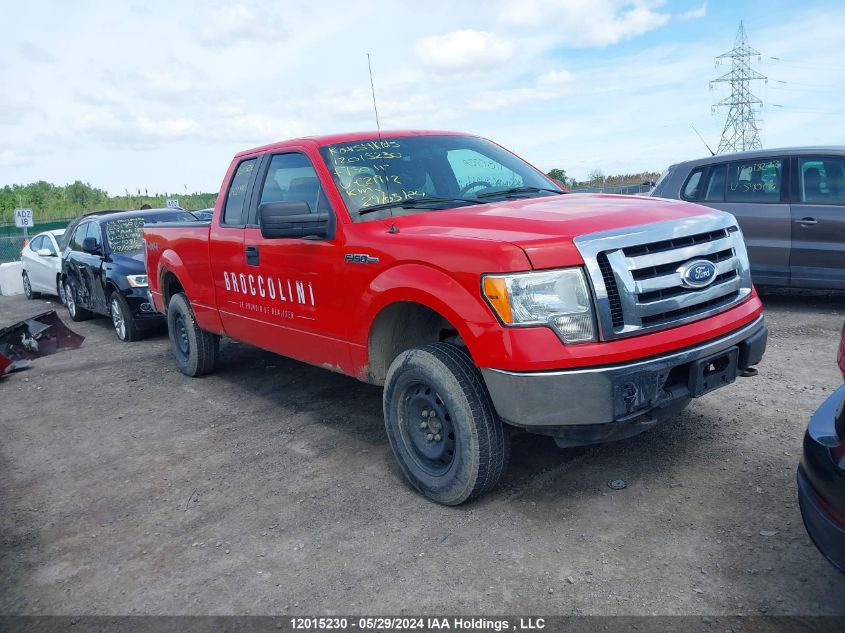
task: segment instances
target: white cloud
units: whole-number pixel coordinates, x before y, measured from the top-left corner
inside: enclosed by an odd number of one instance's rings
[[[199,128],[197,121],[187,117],[154,117],[147,114],[138,114],[116,106],[89,110],[74,121],[74,128],[80,132],[108,144],[126,146],[138,149],[151,149],[170,143],[191,137]]]
[[[25,156],[25,155],[14,150],[9,150],[5,149],[0,151],[0,168],[7,168],[28,166],[33,163],[32,158]]]
[[[507,61],[511,58],[514,48],[510,41],[490,32],[462,29],[442,35],[425,37],[417,42],[414,48],[417,58],[422,64],[435,70],[452,74],[471,73],[490,69]]]
[[[540,85],[550,86],[561,85],[567,83],[575,77],[568,70],[559,70],[557,71],[551,71],[539,76],[537,80]]]
[[[705,0],[698,8],[692,9],[681,14],[680,14],[679,18],[682,20],[689,20],[702,18],[707,16],[707,1]]]
[[[559,41],[574,47],[605,47],[641,35],[666,24],[670,18],[669,14],[653,10],[663,3],[659,0],[650,1],[646,0],[522,0],[518,2],[504,0],[500,6],[499,19],[508,26],[549,29],[558,34]]]
[[[274,14],[257,15],[254,10],[242,4],[233,4],[229,5],[208,7],[204,15],[199,17],[198,41],[205,46],[221,48],[247,41],[267,41],[271,42],[277,40],[282,36],[283,30],[280,19]]]

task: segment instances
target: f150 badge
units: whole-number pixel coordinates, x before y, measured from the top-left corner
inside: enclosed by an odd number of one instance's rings
[[[373,257],[368,254],[353,254],[352,253],[344,255],[344,261],[347,263],[363,264],[378,263],[380,258],[376,257]]]
[[[678,269],[681,279],[681,284],[685,287],[693,289],[700,289],[708,286],[716,279],[716,266],[709,260],[700,259],[688,262],[684,264]]]

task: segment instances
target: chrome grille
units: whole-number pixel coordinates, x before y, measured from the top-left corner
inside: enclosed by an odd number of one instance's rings
[[[751,291],[751,279],[746,250],[735,220],[729,213],[712,212],[705,215],[583,236],[574,240],[585,261],[595,297],[601,337],[606,340],[667,328],[709,316],[725,310],[747,298]],[[703,288],[695,289],[684,286],[678,269],[687,262],[701,259],[711,261],[716,269],[714,281]]]

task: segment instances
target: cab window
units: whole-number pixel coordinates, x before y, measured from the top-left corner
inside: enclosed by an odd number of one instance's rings
[[[238,166],[233,177],[228,190],[225,203],[222,220],[222,224],[233,226],[242,226],[244,223],[244,215],[246,199],[248,194],[248,188],[257,159],[253,158],[241,162]]]
[[[38,249],[44,248],[43,241],[44,243],[45,237],[43,236],[38,236],[32,240],[29,244],[29,248],[34,252],[40,250]]]
[[[730,163],[728,167],[727,184],[725,195],[725,202],[778,203],[780,199],[783,165],[783,160],[759,158],[754,160]]]
[[[804,203],[817,204],[845,205],[845,159],[841,158],[819,157],[801,157],[800,161],[799,182],[800,201]]]
[[[317,175],[310,160],[304,155],[299,153],[275,154],[271,160],[262,188],[260,203],[293,201],[306,202],[311,212],[327,212],[331,210]]]

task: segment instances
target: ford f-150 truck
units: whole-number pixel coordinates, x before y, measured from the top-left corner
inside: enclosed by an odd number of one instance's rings
[[[541,172],[498,145],[476,136],[443,132],[404,131],[301,138],[238,153],[228,169],[211,221],[145,226],[148,279],[154,307],[167,316],[172,350],[180,371],[192,377],[213,371],[221,335],[382,386],[386,433],[400,467],[415,488],[435,501],[454,506],[494,488],[508,462],[510,426],[550,436],[562,447],[626,438],[680,412],[692,399],[732,382],[762,359],[767,336],[740,229],[732,215],[686,202],[621,196],[567,194]]]

